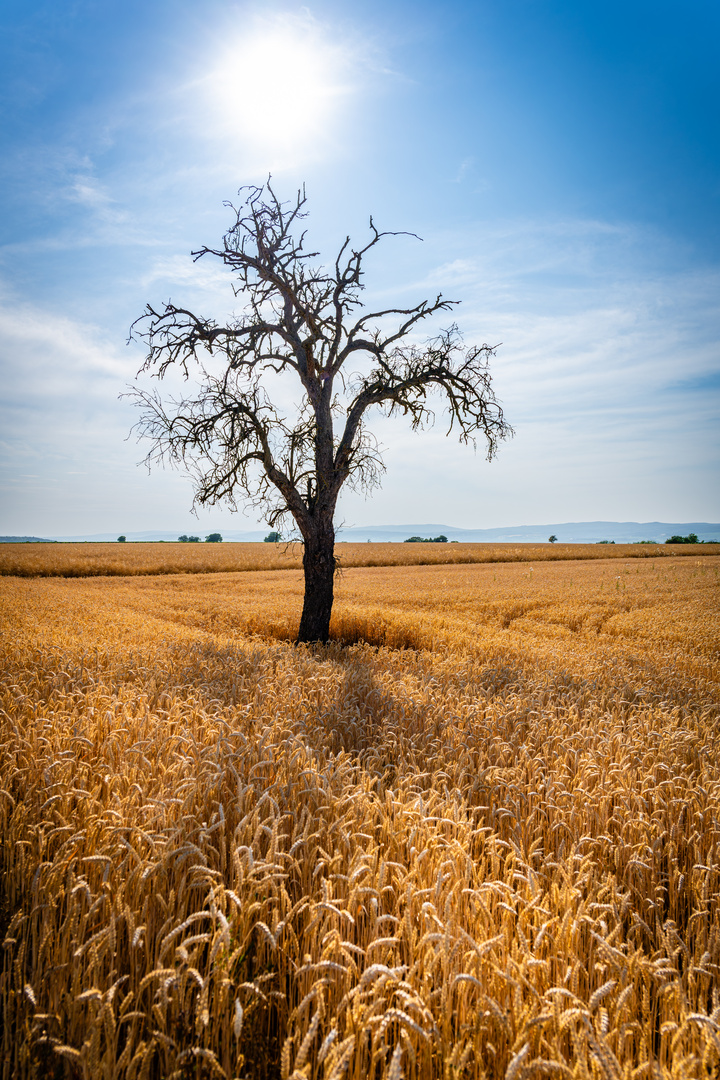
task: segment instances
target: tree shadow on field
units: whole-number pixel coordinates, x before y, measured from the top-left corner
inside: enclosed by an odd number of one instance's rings
[[[342,751],[362,757],[365,766],[394,768],[408,750],[446,743],[448,724],[454,724],[453,702],[467,700],[482,707],[517,694],[524,678],[521,668],[498,655],[483,658],[484,662],[471,655],[454,656],[445,652],[428,657],[424,651],[406,648],[395,650],[361,641],[352,645],[331,642],[325,645],[304,646],[317,664],[325,667],[334,685],[317,717],[324,745],[334,752]],[[435,656],[440,663],[441,671],[434,668]],[[448,707],[438,708],[446,700]]]
[[[324,645],[306,646],[315,660],[328,669],[333,685],[326,699],[318,709],[314,721],[315,730],[328,750],[335,753],[342,752],[363,757],[363,764],[382,773],[396,765],[397,722],[402,713],[396,693],[379,679],[374,661],[379,649],[361,641],[351,645],[334,641]]]

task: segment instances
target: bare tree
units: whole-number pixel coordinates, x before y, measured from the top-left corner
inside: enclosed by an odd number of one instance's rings
[[[219,258],[234,276],[233,291],[245,305],[222,326],[169,301],[158,310],[149,305],[130,331],[150,347],[143,369],[161,379],[175,368],[188,380],[192,371],[198,383],[195,395],[163,401],[159,393],[138,389],[132,393],[142,411],[137,429],[153,443],[146,460],[186,467],[194,479],[195,504],[227,503],[235,509],[238,498],[262,506],[267,523],[275,529],[291,516],[302,536],[305,595],[297,642],[328,640],[336,563],[334,517],[339,494],[344,484],[366,491],[376,485],[384,468],[376,443],[364,425],[369,410],[376,405],[388,415],[404,413],[415,430],[434,420],[428,396],[433,389],[444,395],[450,430],[456,427],[461,441],[474,443],[478,434],[486,439],[488,461],[511,430],[493,393],[488,363],[494,349],[486,345],[465,347],[455,325],[419,345],[413,336],[416,326],[434,314],[451,310],[455,303],[438,297],[411,307],[362,312],[363,259],[388,233],[378,231],[371,217],[366,245],[355,249],[346,237],[332,268],[317,264],[318,253],[305,251],[305,191],[299,191],[293,204],[280,203],[269,181],[265,186],[240,189],[245,201],[239,209],[228,203],[236,217],[219,250],[205,247],[192,253],[194,260],[209,255]],[[275,376],[290,376],[294,381],[292,416],[278,406],[286,392]]]

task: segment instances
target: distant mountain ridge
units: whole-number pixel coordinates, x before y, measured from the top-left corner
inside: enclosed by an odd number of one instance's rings
[[[720,523],[690,522],[686,523],[593,521],[589,522],[571,522],[516,526],[487,529],[461,529],[440,524],[412,524],[408,525],[346,528],[338,531],[338,540],[363,542],[367,540],[393,542],[404,540],[414,535],[430,538],[440,535],[459,542],[512,543],[546,543],[551,535],[555,535],[560,543],[591,543],[606,540],[618,543],[631,543],[647,540],[663,542],[672,535],[695,533],[700,541],[720,539]]]
[[[448,525],[431,523],[369,526],[339,527],[336,538],[340,542],[401,542],[415,535],[430,538],[444,534],[449,541],[497,543],[534,543],[547,542],[550,535],[556,535],[559,543],[594,543],[604,540],[626,543],[650,540],[662,543],[672,535],[695,533],[701,541],[720,540],[720,523],[696,522],[635,522],[595,521],[555,523],[484,529],[463,529]],[[0,542],[110,542],[118,540],[116,532],[45,538],[21,536],[0,536]],[[129,542],[176,541],[182,531],[150,530],[125,534]],[[262,541],[269,530],[221,530],[225,541],[254,542]]]
[[[55,542],[46,538],[42,538],[33,536],[0,536],[0,543],[42,543]]]

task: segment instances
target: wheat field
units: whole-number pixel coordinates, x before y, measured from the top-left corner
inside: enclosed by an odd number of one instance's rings
[[[66,577],[188,574],[300,568],[302,564],[302,547],[297,543],[124,543],[0,543],[0,575],[30,577],[62,576]],[[393,543],[337,543],[336,556],[342,567],[503,562],[551,561],[618,558],[701,557],[720,554],[720,545],[579,544]]]
[[[302,576],[294,569],[157,576],[3,578],[0,754],[3,855],[2,1078],[281,1078],[285,1080],[478,1080],[707,1078],[720,1076],[720,767],[718,754],[720,647],[720,557],[346,567],[339,576],[331,645],[311,648],[291,645],[302,602]]]

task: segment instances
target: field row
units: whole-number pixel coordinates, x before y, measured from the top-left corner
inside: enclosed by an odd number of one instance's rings
[[[297,569],[302,563],[301,544],[231,543],[206,544],[152,543],[135,544],[99,543],[28,544],[0,544],[0,575],[27,577],[70,577],[186,574]],[[394,566],[646,558],[720,555],[720,545],[571,544],[395,543],[337,543],[335,551],[341,567]]]

